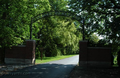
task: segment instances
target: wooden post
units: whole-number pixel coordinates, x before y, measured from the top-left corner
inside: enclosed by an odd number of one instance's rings
[[[82,31],[83,37],[83,42],[85,39],[84,27],[85,21],[83,17],[83,22],[82,29],[83,33]]]
[[[40,48],[40,52],[41,60],[42,62],[43,52],[43,48]]]
[[[32,38],[32,18],[31,16],[31,20],[30,29],[30,41]]]

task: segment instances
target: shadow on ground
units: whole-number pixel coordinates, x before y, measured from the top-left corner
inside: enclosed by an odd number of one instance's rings
[[[75,66],[76,65],[69,64],[71,65],[57,64],[51,64],[47,63],[49,64],[40,64],[32,66],[17,70],[18,71],[13,71],[6,74],[2,76],[0,76],[0,78],[68,78],[70,73]]]
[[[87,67],[86,68],[82,67],[76,66],[72,72],[71,73],[69,78],[120,78],[120,68],[116,67],[110,67],[108,68],[109,67],[104,68],[106,67],[91,67],[93,68]]]

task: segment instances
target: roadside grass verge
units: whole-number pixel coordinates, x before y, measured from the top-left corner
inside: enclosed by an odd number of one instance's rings
[[[75,55],[65,55],[53,57],[43,57],[41,62],[41,58],[36,59],[36,64],[40,64],[52,61],[59,60],[71,57],[76,55],[78,54],[73,54]]]

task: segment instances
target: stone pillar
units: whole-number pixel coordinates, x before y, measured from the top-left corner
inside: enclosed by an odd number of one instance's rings
[[[87,49],[88,41],[80,41],[79,44],[79,66],[81,66],[86,67],[87,65],[88,57],[88,53]]]

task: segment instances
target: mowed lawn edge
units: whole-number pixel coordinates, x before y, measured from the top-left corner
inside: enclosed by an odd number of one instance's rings
[[[72,55],[65,55],[53,57],[43,57],[41,61],[41,58],[39,58],[35,60],[35,64],[40,64],[49,62],[59,60],[71,57],[78,55],[79,54],[76,54]]]

